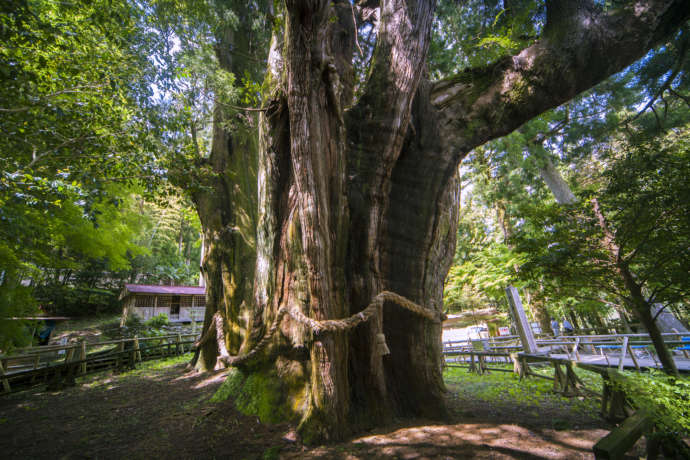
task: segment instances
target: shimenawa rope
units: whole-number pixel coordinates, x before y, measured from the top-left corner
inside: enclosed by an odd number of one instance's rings
[[[254,356],[266,347],[279,327],[282,320],[286,314],[296,321],[308,326],[316,334],[327,331],[343,331],[352,329],[362,323],[367,321],[377,314],[384,301],[389,301],[429,320],[435,322],[441,322],[443,315],[424,308],[404,297],[389,291],[382,291],[372,299],[371,303],[363,310],[347,318],[332,320],[315,320],[305,315],[295,306],[288,307],[284,306],[280,307],[273,323],[265,335],[251,350],[244,354],[235,356],[222,356],[218,358],[227,365],[234,365],[242,363]],[[216,327],[217,320],[215,316],[209,327],[202,337],[193,345],[197,348],[205,343],[211,336]],[[377,346],[380,354],[388,354],[389,351],[385,341],[385,335],[380,333],[377,337]],[[218,311],[214,316],[219,315]]]

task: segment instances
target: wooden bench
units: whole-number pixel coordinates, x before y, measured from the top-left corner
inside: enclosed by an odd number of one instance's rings
[[[627,451],[635,444],[640,437],[651,429],[653,425],[651,418],[641,411],[639,411],[626,419],[621,425],[613,430],[593,446],[593,451],[596,459],[622,459]]]

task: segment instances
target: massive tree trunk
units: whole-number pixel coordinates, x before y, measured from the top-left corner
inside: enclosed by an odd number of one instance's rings
[[[253,274],[256,262],[257,191],[258,137],[255,127],[257,117],[241,113],[234,113],[219,104],[215,109],[212,132],[212,148],[208,158],[198,158],[201,183],[192,190],[192,195],[202,227],[203,239],[201,269],[206,288],[206,307],[203,330],[214,327],[213,340],[205,340],[199,348],[193,362],[199,370],[211,370],[224,366],[218,359],[240,352],[241,345],[249,342],[247,305],[251,303],[253,288]],[[216,52],[221,68],[241,76],[246,67],[243,60],[234,59],[232,52],[233,46],[248,52],[246,29],[236,32],[228,26],[218,32]],[[196,144],[196,133],[192,131],[192,138]],[[214,326],[223,323],[222,329]],[[215,321],[219,314],[222,321]]]
[[[207,277],[210,307],[206,327],[211,326],[211,317],[222,304],[227,333],[236,333],[242,345],[228,347],[231,355],[239,348],[239,357],[219,360],[238,367],[229,378],[228,391],[246,402],[245,407],[270,421],[282,416],[300,420],[299,430],[306,441],[342,438],[352,431],[383,423],[398,415],[438,416],[444,413],[440,342],[443,281],[454,254],[459,192],[456,174],[459,161],[474,147],[513,130],[532,117],[567,100],[639,57],[687,17],[690,9],[682,0],[648,0],[652,10],[636,9],[614,15],[600,13],[589,1],[548,2],[550,11],[566,5],[563,16],[551,14],[543,39],[514,57],[433,85],[427,81],[424,69],[434,9],[434,1],[394,0],[381,2],[376,44],[367,79],[355,100],[352,63],[356,28],[352,6],[348,0],[287,0],[277,15],[266,75],[263,112],[259,121],[258,210],[254,269],[243,274],[253,282],[253,295],[235,290],[241,273],[237,266],[239,240],[224,239],[224,228],[232,228],[241,208],[230,192],[231,181],[217,182],[208,197],[209,210],[200,211],[208,242],[216,242],[217,257],[208,249]],[[371,301],[385,291],[393,291],[419,306],[388,294],[383,304]],[[228,136],[216,136],[213,145],[225,145]]]

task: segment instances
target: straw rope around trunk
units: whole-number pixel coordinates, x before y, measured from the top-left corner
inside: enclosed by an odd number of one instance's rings
[[[389,291],[382,291],[373,298],[371,302],[365,309],[346,318],[341,319],[317,321],[306,316],[295,306],[288,307],[283,306],[279,308],[275,320],[265,335],[251,350],[244,354],[235,356],[221,354],[219,360],[229,366],[240,364],[253,357],[264,349],[274,336],[286,314],[294,320],[303,324],[308,327],[316,334],[328,331],[343,331],[352,329],[362,323],[367,321],[377,314],[385,301],[391,302],[401,307],[433,322],[442,322],[444,315],[427,309],[415,303],[404,297]],[[222,324],[220,314],[216,312],[210,326],[200,339],[193,345],[197,348],[204,344]],[[378,345],[384,351],[380,354],[387,354],[388,350],[383,334],[379,334]]]

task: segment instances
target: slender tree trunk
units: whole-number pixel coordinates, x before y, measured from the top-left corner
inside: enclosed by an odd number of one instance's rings
[[[613,267],[620,277],[628,293],[631,309],[648,331],[665,371],[672,375],[678,375],[678,370],[671,354],[664,342],[658,327],[651,314],[651,306],[642,293],[642,287],[637,282],[628,264],[623,258],[618,245],[615,241],[615,237],[609,228],[605,217],[601,211],[598,202],[595,197],[592,201],[594,213],[598,220],[599,226],[603,233],[602,244],[607,251]],[[551,161],[549,160],[546,167],[542,172],[542,176],[554,195],[558,203],[570,205],[576,202],[576,198]]]
[[[600,228],[604,234],[603,242],[608,251],[611,261],[619,275],[622,279],[629,297],[629,302],[632,310],[647,330],[663,367],[665,372],[671,375],[679,375],[677,367],[669,350],[664,341],[658,326],[652,315],[651,305],[643,294],[641,285],[637,283],[634,276],[627,263],[623,258],[620,250],[602,212],[596,199],[592,199],[594,213],[598,220]]]

